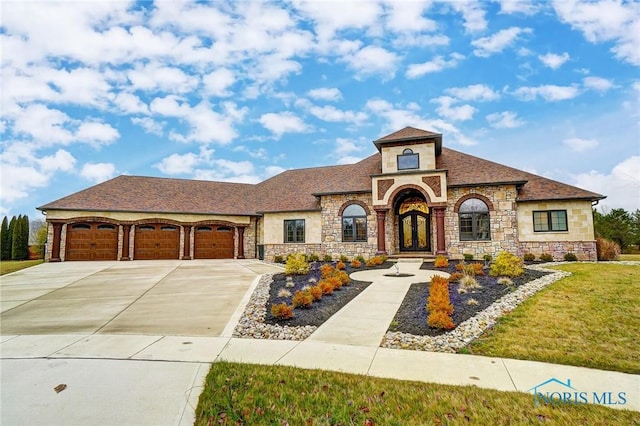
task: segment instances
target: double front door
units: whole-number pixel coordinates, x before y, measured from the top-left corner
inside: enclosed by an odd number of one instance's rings
[[[430,251],[430,236],[429,215],[419,211],[410,211],[400,216],[400,251]]]

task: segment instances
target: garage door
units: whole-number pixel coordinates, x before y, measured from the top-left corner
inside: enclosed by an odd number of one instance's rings
[[[194,251],[194,258],[199,259],[222,259],[234,257],[234,235],[233,228],[225,226],[215,226],[198,226],[195,228]]]
[[[149,224],[147,225],[139,225],[135,227],[134,252],[134,259],[144,260],[161,259],[179,259],[180,233],[180,228],[176,226],[164,224]]]
[[[67,225],[67,232],[65,260],[116,260],[118,249],[118,228],[116,225],[103,223],[76,223]]]

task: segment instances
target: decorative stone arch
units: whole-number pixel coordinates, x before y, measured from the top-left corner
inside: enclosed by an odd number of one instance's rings
[[[365,211],[366,216],[369,216],[371,213],[369,208],[366,203],[363,202],[359,200],[348,200],[343,203],[339,209],[338,214],[341,217],[344,210],[349,206],[353,204],[356,204],[362,207]]]
[[[178,226],[183,226],[185,223],[177,220],[164,218],[144,218],[146,219],[141,219],[131,222],[132,225],[156,224],[164,224]]]
[[[394,190],[391,194],[388,199],[387,208],[392,209],[394,205],[396,199],[400,193],[408,189],[413,189],[419,192],[425,199],[427,205],[431,207],[433,204],[429,195],[425,188],[419,185],[411,184],[406,184],[401,186],[400,186]]]
[[[248,226],[248,224],[243,224],[241,225],[233,222],[221,220],[217,220],[213,219],[214,220],[203,220],[191,223],[189,223],[189,225],[196,226],[205,226],[209,225],[218,226],[225,226],[233,228],[241,226]]]
[[[95,222],[106,223],[114,225],[120,225],[122,221],[110,218],[97,216],[86,216],[82,217],[76,217],[65,220],[65,224],[71,224],[84,222],[95,223]]]
[[[490,211],[494,211],[494,207],[492,203],[486,196],[476,193],[471,193],[463,196],[457,201],[454,207],[454,213],[458,213],[461,205],[466,201],[470,199],[478,199],[484,202],[487,206]]]

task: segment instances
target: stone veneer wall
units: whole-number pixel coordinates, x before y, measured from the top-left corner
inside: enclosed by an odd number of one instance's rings
[[[541,253],[547,253],[552,255],[555,261],[560,261],[564,260],[564,255],[568,253],[572,253],[576,255],[578,260],[587,261],[597,261],[596,241],[554,241],[552,242],[520,242],[521,251],[520,255],[527,253],[533,253],[538,259]]]
[[[495,258],[500,251],[507,251],[519,256],[520,248],[518,237],[516,207],[516,201],[517,193],[515,185],[504,185],[500,186],[493,186],[449,188],[447,192],[448,198],[447,207],[445,211],[445,239],[446,249],[450,258],[459,259],[463,258],[463,254],[473,254],[475,259],[482,259],[483,255],[490,254]],[[460,198],[466,195],[475,193],[481,195],[490,200],[493,205],[494,210],[489,212],[490,218],[491,240],[487,241],[460,241],[459,234],[459,222],[458,213],[454,212],[455,205]]]
[[[284,243],[282,244],[264,244],[264,250],[265,260],[273,261],[275,256],[282,256],[283,259],[286,259],[287,255],[292,253],[317,254],[322,258],[324,254],[321,244],[313,244],[291,243]]]
[[[377,249],[377,215],[375,211],[372,207],[372,193],[366,193],[364,194],[343,194],[322,196],[321,202],[322,214],[322,254],[329,254],[336,260],[341,254],[351,258],[361,255],[366,258],[375,256]],[[342,218],[339,213],[342,206],[350,201],[357,201],[367,206],[368,213],[367,218],[367,242],[342,242]]]

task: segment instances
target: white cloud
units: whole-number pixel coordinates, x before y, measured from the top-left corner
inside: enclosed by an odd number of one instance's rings
[[[56,109],[51,109],[46,106],[39,104],[34,104],[21,109],[15,118],[13,125],[13,130],[14,134],[20,134],[28,137],[45,145],[52,145],[58,143],[63,144],[67,144],[72,142],[74,138],[73,134],[68,127],[71,125],[71,119],[68,115],[61,111]]]
[[[510,28],[498,31],[498,32],[490,36],[474,40],[470,44],[475,47],[473,52],[476,56],[487,57],[502,51],[516,42],[521,34],[529,34],[533,32],[530,28],[510,27]]]
[[[309,112],[316,117],[322,120],[330,122],[347,122],[355,124],[359,124],[367,119],[367,114],[363,112],[358,112],[350,110],[346,110],[346,111],[338,109],[331,105],[319,107],[317,106],[313,106],[309,108]]]
[[[342,94],[340,90],[336,88],[316,88],[318,89],[313,89],[307,92],[307,95],[313,99],[317,100],[332,101],[337,101],[342,99]]]
[[[231,96],[232,92],[228,90],[235,82],[235,76],[233,71],[225,68],[219,68],[212,72],[203,76],[202,79],[205,93],[211,96],[224,97]]]
[[[441,71],[448,68],[455,68],[465,56],[455,52],[450,55],[450,59],[446,60],[443,56],[437,56],[433,59],[424,63],[418,64],[410,64],[405,75],[411,79],[418,78],[428,73],[440,72]]]
[[[114,105],[124,114],[148,114],[149,112],[147,105],[141,101],[139,97],[130,93],[120,92],[115,97],[113,100]]]
[[[379,74],[386,78],[393,78],[399,58],[396,54],[381,47],[369,45],[352,54],[342,57],[356,73],[356,78],[361,79],[367,76]]]
[[[548,54],[538,56],[538,57],[544,65],[554,70],[557,69],[570,59],[570,55],[566,52],[561,53],[563,54],[546,53]]]
[[[387,14],[385,24],[388,29],[397,33],[418,33],[432,31],[436,30],[437,24],[435,21],[424,17],[425,11],[431,6],[429,2],[425,1],[397,2],[391,2],[387,3]]]
[[[163,129],[164,123],[156,121],[151,118],[147,117],[132,117],[131,120],[132,123],[138,125],[143,128],[146,133],[153,134],[160,136],[163,134]]]
[[[327,40],[332,38],[337,31],[349,29],[365,29],[378,23],[378,19],[382,12],[382,9],[379,4],[375,2],[346,0],[341,1],[339,7],[334,7],[330,4],[313,0],[307,1],[299,0],[293,2],[295,8],[303,15],[313,20],[316,28],[316,32],[321,40]]]
[[[202,164],[205,159],[200,155],[191,152],[184,154],[172,154],[164,158],[158,163],[153,166],[163,173],[168,175],[191,174],[198,165]]]
[[[486,116],[487,120],[492,128],[516,128],[521,126],[526,123],[517,117],[517,113],[510,111],[504,111],[499,113],[493,113]]]
[[[360,151],[361,147],[358,146],[354,140],[347,138],[336,138],[336,144],[335,153],[340,156],[343,156],[349,153]]]
[[[609,41],[614,42],[615,46],[611,49],[617,58],[635,65],[640,65],[640,21],[640,9],[636,2],[626,2],[607,0],[597,2],[578,0],[553,0],[553,6],[560,19],[569,24],[573,28],[582,32],[584,36],[589,42],[598,43]]]
[[[535,14],[538,10],[538,6],[534,4],[531,0],[493,0],[500,3],[500,14],[508,14],[521,13],[525,15],[531,15]]]
[[[275,166],[271,165],[273,166],[266,166],[264,169],[265,173],[265,178],[268,178],[274,176],[283,172],[287,169],[284,168],[279,166]]]
[[[264,114],[260,117],[259,121],[266,129],[270,131],[279,139],[284,133],[302,133],[308,131],[308,126],[296,115],[289,111],[286,111],[281,113],[270,113]]]
[[[470,101],[491,101],[496,100],[501,96],[488,86],[481,84],[476,84],[463,87],[454,87],[446,89],[444,92],[461,100]]]
[[[95,183],[99,183],[107,180],[112,178],[116,171],[115,165],[111,163],[87,163],[83,165],[80,174],[82,177]]]
[[[590,150],[598,146],[599,142],[593,139],[573,138],[569,138],[564,140],[563,139],[563,144],[572,150],[576,152],[582,152]]]
[[[526,101],[535,100],[538,96],[547,101],[559,101],[571,99],[579,95],[580,92],[577,86],[541,85],[543,86],[531,87],[522,87],[517,89],[514,94],[521,99]]]
[[[615,165],[609,174],[607,174],[596,171],[580,174],[573,176],[574,185],[586,189],[602,194],[608,197],[600,202],[600,206],[611,208],[622,208],[628,211],[634,211],[640,208],[640,156],[632,156]]]
[[[362,157],[352,156],[346,156],[339,158],[336,163],[340,165],[351,164],[357,163],[358,162],[362,160]]]
[[[12,164],[2,161],[0,164],[0,189],[0,200],[2,200],[2,207],[6,209],[6,203],[11,203],[24,198],[28,197],[30,192],[36,189],[48,186],[51,174],[43,172],[32,166]]]
[[[148,92],[164,92],[181,94],[190,92],[197,87],[199,79],[195,76],[188,75],[180,68],[165,66],[155,63],[150,63],[143,66],[138,66],[128,72],[127,76],[131,84],[132,90],[140,90]]]
[[[94,144],[109,144],[111,143],[120,137],[119,132],[109,124],[97,122],[83,122],[78,128],[74,136],[77,140]]]
[[[463,15],[465,29],[469,32],[476,32],[485,30],[487,27],[487,23],[485,17],[485,13],[480,2],[476,0],[468,0],[464,1],[456,0],[450,0],[449,3],[453,9],[459,12]]]
[[[48,173],[58,171],[62,171],[69,172],[73,170],[76,160],[69,152],[65,150],[59,149],[53,155],[45,156],[36,160],[40,167],[42,171]]]
[[[439,105],[436,109],[438,114],[453,121],[465,121],[471,119],[477,110],[470,105],[454,105],[457,101],[457,99],[447,96],[442,96],[429,101]]]
[[[583,78],[583,83],[584,87],[600,92],[605,92],[614,87],[614,84],[610,80],[600,77],[591,76]]]

